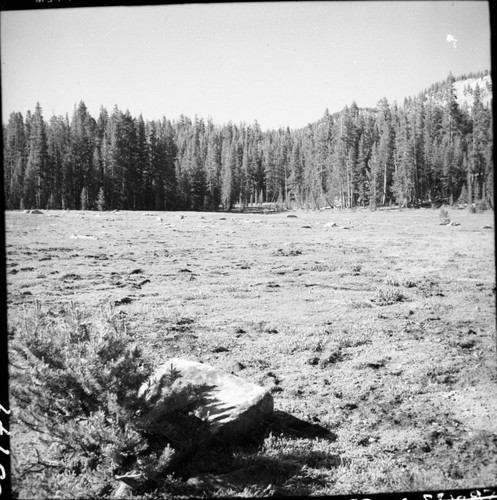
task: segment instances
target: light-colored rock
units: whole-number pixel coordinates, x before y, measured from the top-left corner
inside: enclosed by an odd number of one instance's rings
[[[33,215],[33,214],[38,215],[44,214],[45,213],[37,209],[32,209],[34,210],[24,210],[24,213],[30,214]]]
[[[132,496],[133,494],[133,490],[130,486],[125,483],[121,482],[117,488],[116,489],[113,495],[114,498],[128,498]]]
[[[338,225],[335,222],[331,221],[327,223],[325,223],[323,227],[335,227]]]
[[[225,441],[234,442],[242,440],[253,430],[259,426],[264,418],[272,415],[273,409],[273,399],[269,391],[265,388],[257,385],[210,365],[174,357],[158,368],[149,381],[142,386],[139,392],[139,396],[148,399],[154,396],[161,378],[175,369],[181,376],[181,383],[197,386],[204,386],[208,388],[205,399],[205,404],[199,408],[197,415],[208,422],[210,432]]]
[[[120,483],[113,495],[114,498],[128,498],[133,496],[133,489],[139,486],[145,479],[143,475],[138,473],[131,473],[115,477],[116,480],[120,481]]]
[[[71,234],[70,237],[70,239],[86,239],[93,240],[98,239],[94,236],[89,235]]]

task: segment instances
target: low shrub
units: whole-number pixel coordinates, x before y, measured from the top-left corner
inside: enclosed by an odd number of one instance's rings
[[[139,389],[152,373],[152,366],[142,356],[132,337],[112,306],[102,307],[96,316],[72,303],[55,311],[44,312],[37,301],[34,310],[26,310],[23,316],[10,324],[10,384],[12,401],[16,417],[13,422],[17,430],[12,436],[13,445],[26,432],[35,433],[39,445],[34,462],[16,459],[12,478],[14,490],[18,496],[24,496],[34,489],[50,492],[50,486],[59,482],[59,494],[63,496],[78,496],[84,487],[86,496],[100,495],[112,488],[112,477],[135,473],[141,478],[138,491],[144,492],[161,486],[161,479],[171,472],[176,464],[177,452],[188,438],[192,439],[194,427],[204,424],[192,414],[203,399],[200,391],[180,382],[178,373],[172,372],[162,379],[159,392],[154,398],[146,400],[138,394]]]
[[[407,278],[399,278],[399,279],[391,277],[388,277],[384,279],[384,284],[390,287],[398,287],[402,286],[408,288],[412,288],[416,286],[416,283],[412,281]]]
[[[395,278],[391,277],[387,277],[384,281],[385,285],[393,287],[397,287],[400,286],[400,282]]]
[[[400,290],[396,287],[390,287],[386,289],[378,289],[376,293],[377,298],[377,302],[381,305],[389,305],[406,300],[406,298]]]

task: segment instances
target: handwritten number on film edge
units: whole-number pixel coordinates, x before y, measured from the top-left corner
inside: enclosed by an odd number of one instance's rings
[[[4,433],[9,436],[10,436],[10,432],[6,429],[3,427],[3,423],[0,419],[0,436],[4,434]],[[6,475],[5,469],[1,463],[0,466],[0,481],[3,481],[5,479]],[[10,414],[11,412],[10,410],[6,410],[1,404],[0,406],[0,410],[6,414]],[[11,453],[0,446],[0,450],[3,454],[8,455]],[[0,496],[2,493],[2,488],[0,483]]]

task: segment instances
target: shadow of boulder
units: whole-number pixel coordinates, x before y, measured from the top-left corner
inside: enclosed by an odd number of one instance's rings
[[[301,438],[306,438],[310,439],[317,438],[327,439],[334,442],[337,438],[336,434],[323,426],[305,421],[285,412],[276,410],[273,414],[268,424],[268,430],[274,435],[279,435],[281,434]]]
[[[263,456],[258,453],[269,436],[300,439],[322,439],[333,441],[337,440],[337,435],[323,426],[303,420],[285,412],[276,410],[257,427],[245,436],[245,440],[234,443],[216,439],[211,440],[208,448],[203,449],[178,472],[185,482],[185,486],[192,494],[211,495],[218,491],[224,494],[235,494],[246,490],[257,496],[267,496],[267,488],[272,488],[271,494],[285,495],[292,493],[285,489],[286,482],[300,471],[304,465],[317,466],[325,464],[326,468],[338,466],[340,460],[338,456],[312,450],[288,453],[275,457]],[[309,494],[303,489],[299,494]]]
[[[306,467],[324,468],[328,470],[338,467],[341,463],[339,455],[313,450],[301,450],[274,456],[263,456],[259,454],[239,454],[224,471],[216,472],[210,471],[202,472],[198,471],[185,482],[185,486],[191,495],[206,496],[237,496],[241,494],[249,494],[256,497],[271,496],[282,496],[309,495],[317,484],[326,485],[329,478],[318,471],[314,471],[311,477],[306,477],[303,471]]]

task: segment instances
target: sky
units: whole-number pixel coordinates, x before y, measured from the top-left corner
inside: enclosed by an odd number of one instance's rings
[[[455,76],[491,68],[489,7],[486,1],[454,1],[277,2],[74,8],[0,12],[2,119],[6,124],[11,111],[21,112],[23,116],[39,102],[46,120],[55,115],[72,116],[75,106],[82,100],[95,119],[103,105],[110,113],[116,104],[120,110],[151,120],[166,118],[176,120],[182,115],[210,119],[217,124],[258,122],[263,130],[281,127],[300,128],[321,118],[327,108],[333,114],[355,101],[359,107],[374,107],[381,97],[402,104],[405,97],[414,96],[435,82],[446,79],[450,72]]]

